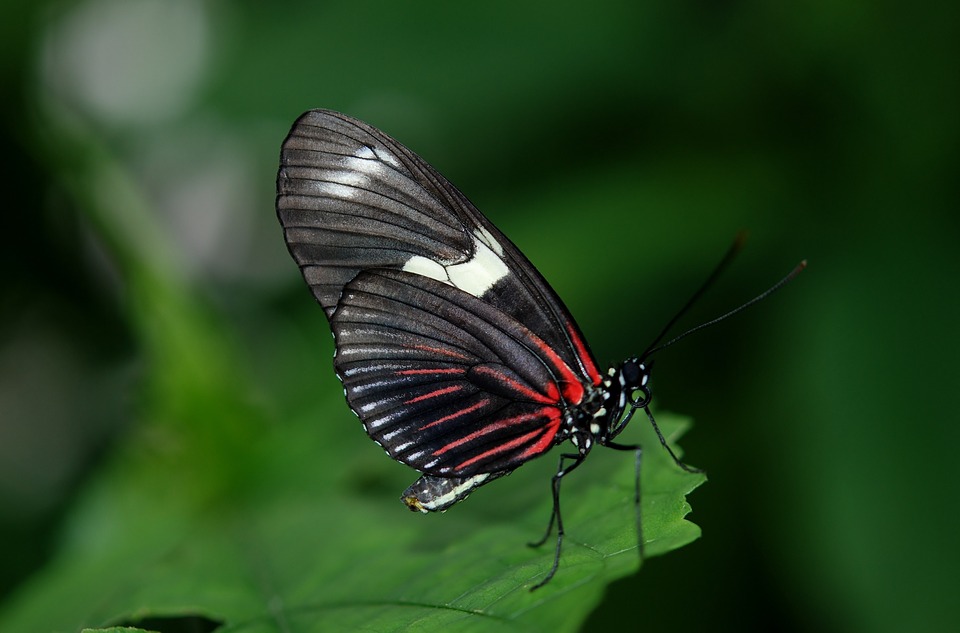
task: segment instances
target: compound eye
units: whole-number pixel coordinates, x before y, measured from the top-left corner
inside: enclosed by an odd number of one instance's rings
[[[622,383],[626,388],[636,388],[646,382],[643,377],[645,372],[637,361],[633,360],[627,360],[622,364],[620,371]]]

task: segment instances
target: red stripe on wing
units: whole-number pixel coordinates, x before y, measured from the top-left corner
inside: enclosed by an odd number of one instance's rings
[[[559,411],[555,410],[549,416],[549,423],[541,429],[537,429],[487,450],[460,463],[454,470],[463,470],[474,464],[503,453],[511,451],[533,440],[539,435],[541,436],[521,453],[520,460],[525,461],[546,451],[551,447],[560,425],[560,418]],[[468,438],[464,438],[457,443],[461,443]]]
[[[448,387],[438,389],[415,397],[404,401],[404,404],[411,404],[434,398],[446,394],[462,390],[464,386],[460,385],[453,385]]]
[[[547,396],[542,394],[512,378],[487,366],[475,367],[473,371],[477,373],[481,373],[491,377],[500,384],[516,394],[534,402],[545,404],[557,404],[559,401],[559,394],[556,385],[552,383],[546,385]]]
[[[538,414],[527,414],[510,418],[506,418],[483,427],[476,431],[447,444],[439,449],[433,452],[433,456],[438,456],[488,434],[502,429],[511,425],[540,417]]]
[[[420,428],[423,430],[469,414],[488,405],[491,400],[485,398],[470,406],[459,410],[451,414],[442,417]]]
[[[444,374],[461,374],[465,373],[465,370],[461,368],[436,368],[434,369],[413,369],[399,370],[395,373],[398,375],[421,375]]]
[[[409,345],[410,348],[437,354],[451,357],[463,360],[471,360],[471,356],[445,348],[419,344]]]
[[[528,339],[535,344],[559,375],[557,382],[559,383],[563,397],[570,404],[579,404],[582,400],[584,393],[584,388],[582,382],[559,355],[544,341],[538,337],[532,336]]]
[[[568,322],[566,325],[567,331],[574,346],[577,355],[582,365],[591,381],[594,386],[598,386],[602,382],[602,377],[596,365],[593,360],[592,355],[587,348],[585,343],[573,324]]]

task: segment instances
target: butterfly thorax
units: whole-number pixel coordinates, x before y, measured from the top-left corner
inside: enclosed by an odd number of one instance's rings
[[[649,379],[649,368],[637,359],[631,358],[618,365],[611,366],[606,376],[599,385],[587,389],[583,399],[577,406],[568,410],[566,418],[569,439],[576,445],[581,452],[587,452],[593,444],[604,445],[611,441],[625,428],[627,419],[624,414],[628,407],[644,407],[649,401],[651,396],[648,385]]]

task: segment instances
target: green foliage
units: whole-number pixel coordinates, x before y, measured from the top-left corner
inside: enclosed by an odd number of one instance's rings
[[[32,583],[0,621],[3,631],[68,630],[80,624],[99,625],[159,616],[171,617],[201,615],[243,630],[404,630],[414,624],[430,631],[449,624],[470,631],[499,630],[507,622],[515,630],[574,631],[600,600],[606,584],[638,569],[632,498],[632,458],[608,452],[604,458],[620,462],[600,481],[580,479],[565,492],[567,536],[560,570],[552,582],[534,593],[528,590],[550,567],[553,541],[537,551],[523,546],[543,529],[549,510],[546,482],[516,476],[498,482],[444,515],[421,516],[406,512],[396,498],[402,482],[390,477],[394,490],[362,491],[351,485],[330,485],[337,471],[350,470],[351,456],[332,448],[316,461],[300,460],[292,469],[287,463],[302,438],[279,430],[257,450],[233,458],[258,462],[250,485],[202,504],[171,503],[169,485],[182,486],[185,478],[167,463],[128,460],[110,470],[87,495],[71,527],[72,539],[56,562]],[[698,537],[699,529],[682,518],[690,510],[683,497],[703,481],[703,476],[682,473],[657,446],[645,464],[643,513],[647,556],[661,555]],[[541,492],[539,501],[522,507],[512,497],[519,489],[521,499]],[[683,422],[665,415],[665,430],[676,433]],[[345,429],[358,433],[347,416],[338,416]]]
[[[565,299],[603,362],[642,349],[741,228],[751,231],[750,247],[687,321],[705,320],[751,295],[805,256],[812,268],[778,298],[658,356],[655,402],[698,419],[687,446],[713,482],[694,504],[708,537],[618,582],[587,581],[605,593],[583,630],[611,630],[629,620],[637,630],[766,630],[785,621],[795,631],[901,632],[956,629],[960,481],[953,465],[960,436],[953,396],[960,381],[960,323],[956,148],[960,146],[960,85],[956,78],[957,7],[886,3],[621,3],[391,3],[323,2],[267,3],[17,0],[5,3],[0,50],[5,112],[0,137],[5,162],[0,343],[0,630],[16,633],[77,625],[88,614],[149,613],[126,580],[157,567],[143,551],[167,551],[168,578],[209,556],[208,567],[236,570],[236,525],[266,534],[264,508],[318,515],[287,555],[306,570],[341,548],[333,528],[368,500],[393,550],[357,538],[395,563],[407,556],[448,582],[447,549],[516,522],[518,531],[475,552],[510,556],[492,574],[520,568],[532,578],[549,564],[548,552],[522,547],[543,529],[553,457],[535,461],[441,516],[412,516],[395,499],[414,476],[371,444],[345,407],[330,367],[330,335],[288,260],[271,210],[278,144],[294,117],[309,107],[331,107],[374,123],[428,158],[521,246]],[[554,584],[528,598],[535,603],[588,576],[582,543],[600,543],[591,497],[594,486],[630,486],[630,456],[600,452],[564,484],[571,546]],[[198,590],[183,601],[165,593],[179,612],[201,613]],[[630,504],[611,524],[630,543]],[[605,559],[610,566],[637,564],[630,551]],[[657,534],[656,508],[646,511],[648,537]],[[274,601],[268,612],[287,615],[287,602]],[[256,587],[271,587],[261,566]]]
[[[227,326],[169,266],[167,245],[137,229],[149,220],[128,217],[143,210],[133,188],[107,154],[94,151],[71,166],[73,194],[112,248],[130,298],[128,315],[149,357],[140,425],[81,497],[69,520],[61,553],[0,615],[0,630],[58,630],[139,622],[145,618],[201,616],[246,631],[297,630],[402,630],[453,625],[460,631],[515,630],[574,631],[600,600],[607,584],[639,569],[633,493],[633,460],[626,454],[601,450],[564,485],[565,519],[568,531],[559,572],[551,583],[534,593],[528,590],[551,567],[553,539],[536,551],[523,545],[539,536],[550,514],[549,459],[489,486],[444,515],[418,516],[405,511],[396,496],[414,473],[394,466],[363,434],[335,387],[288,420],[267,413],[284,407],[263,393],[255,405],[251,364]],[[637,431],[645,445],[642,510],[646,556],[662,555],[699,537],[698,527],[686,521],[686,495],[706,479],[679,470],[647,428]],[[677,438],[689,423],[665,414],[660,422],[667,437]],[[91,184],[106,178],[124,195],[98,199]],[[82,144],[90,139],[65,126],[60,137]],[[314,327],[325,327],[317,311]]]

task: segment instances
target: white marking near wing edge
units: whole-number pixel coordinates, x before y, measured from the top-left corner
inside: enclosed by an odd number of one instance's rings
[[[317,182],[314,186],[317,194],[324,195],[335,198],[344,199],[350,199],[354,197],[356,192],[353,186],[329,182]]]
[[[467,261],[455,264],[445,264],[420,256],[415,256],[408,260],[403,268],[404,271],[428,277],[458,288],[476,297],[480,298],[500,280],[507,276],[510,272],[506,264],[499,256],[503,251],[502,247],[491,234],[481,227],[476,230],[474,238],[474,257]]]
[[[361,418],[368,433],[368,434],[389,423],[391,423],[404,415],[404,410],[399,411],[392,411],[380,416],[368,420],[364,420]],[[382,404],[383,400],[373,404]],[[361,416],[355,411],[359,417]]]
[[[475,235],[482,241],[493,249],[496,253],[498,255],[502,257],[504,253],[502,246],[487,229],[481,226],[475,231]]]
[[[340,160],[340,164],[344,169],[330,171],[325,174],[325,180],[316,183],[317,192],[341,199],[351,199],[356,197],[358,189],[366,188],[370,182],[372,178],[381,178],[386,169],[380,157],[369,146],[362,146],[351,156],[345,157]]]
[[[414,256],[406,262],[402,270],[408,272],[416,274],[440,281],[445,283],[449,283],[445,267],[433,260],[420,256]]]
[[[363,147],[354,154],[354,156],[342,158],[342,164],[346,169],[355,174],[362,179],[363,184],[369,181],[371,177],[381,176],[385,170],[383,163],[370,155],[369,148]]]
[[[432,511],[442,507],[463,498],[473,490],[481,485],[490,477],[490,473],[483,473],[466,479],[459,485],[451,487],[450,490],[438,496],[426,500],[417,498],[418,505],[422,507],[421,511]]]
[[[401,169],[402,165],[399,163],[394,155],[387,151],[382,149],[373,149],[371,150],[377,158],[386,163],[397,169]]]

